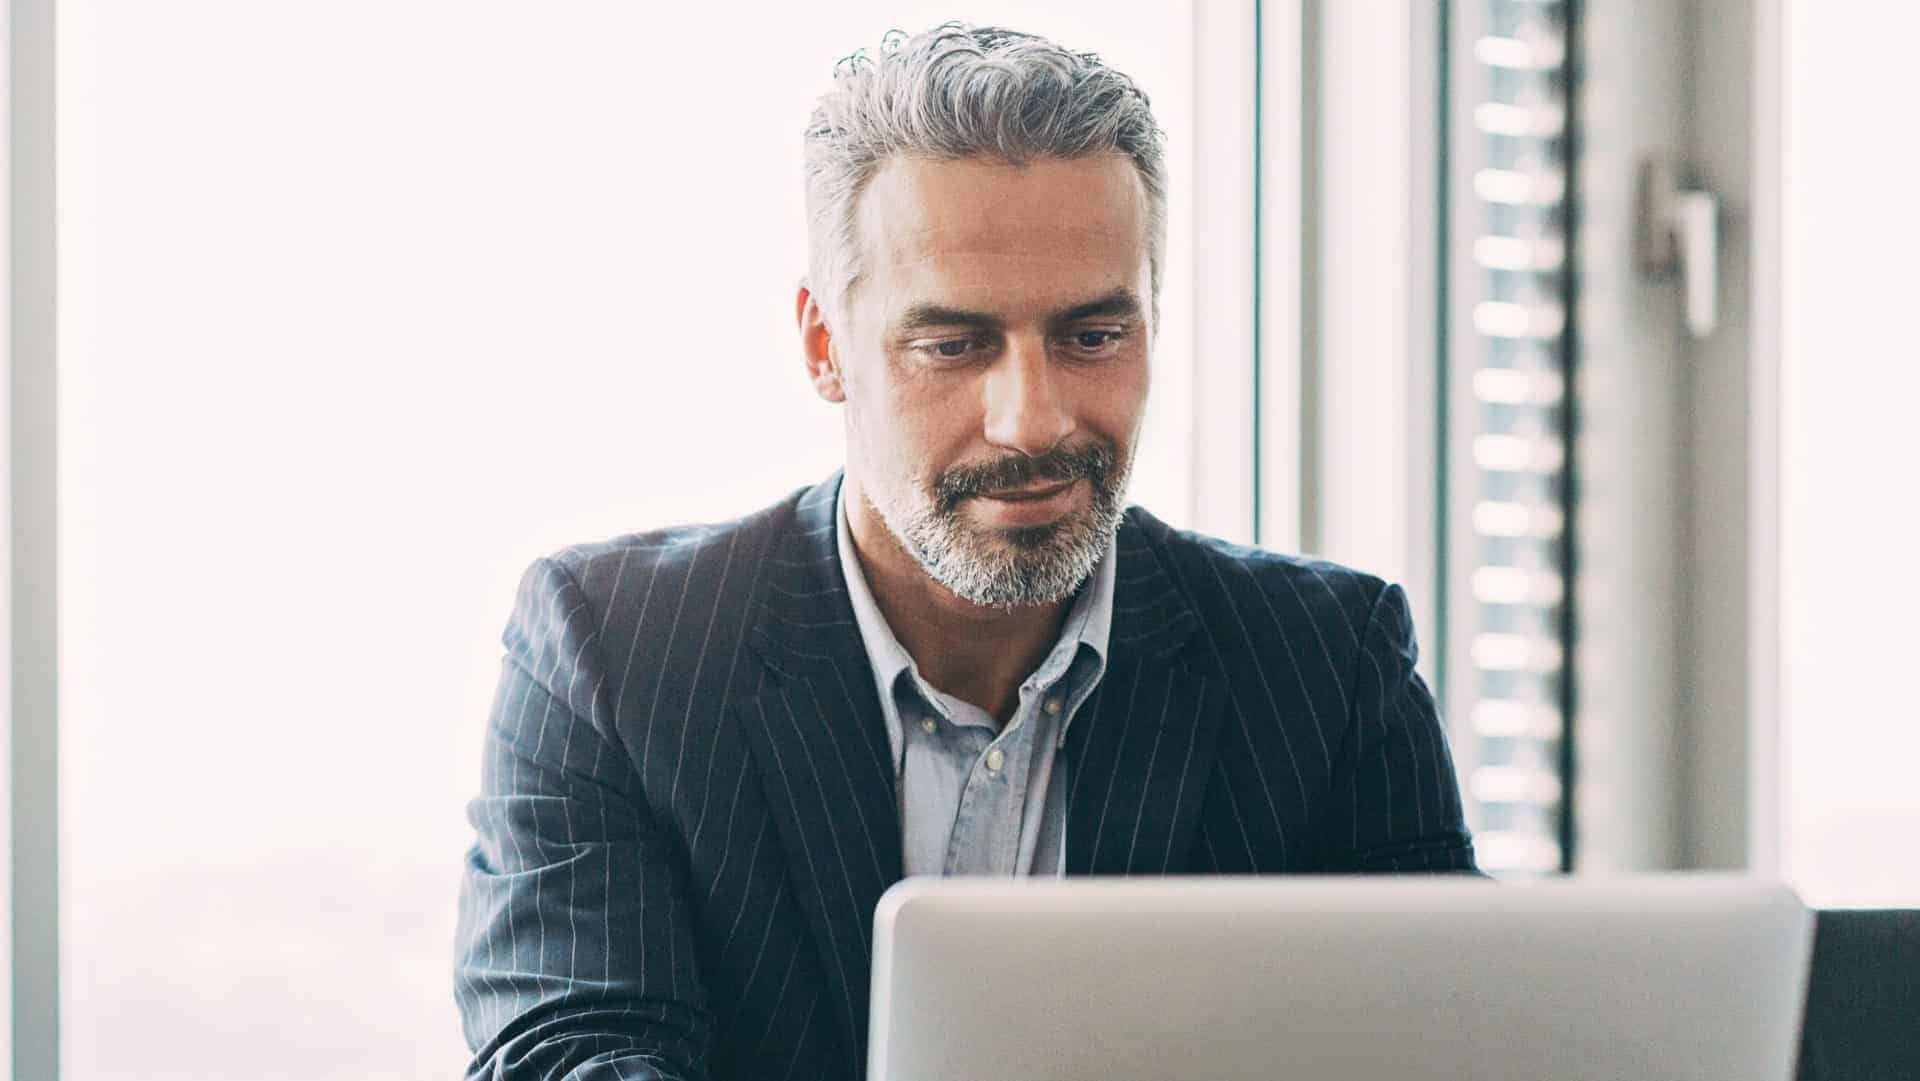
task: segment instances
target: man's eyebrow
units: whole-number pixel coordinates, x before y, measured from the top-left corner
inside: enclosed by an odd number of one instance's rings
[[[916,303],[905,309],[894,322],[897,333],[937,326],[957,326],[981,329],[996,329],[1002,325],[1002,320],[991,314],[954,308],[932,303]],[[1051,317],[1049,322],[1060,325],[1097,317],[1135,318],[1144,310],[1133,289],[1123,286],[1106,295],[1069,308]]]
[[[895,331],[903,332],[937,326],[962,326],[980,329],[992,329],[1001,325],[999,319],[989,314],[952,308],[932,303],[917,303],[906,308],[894,322]]]
[[[1138,317],[1142,311],[1142,306],[1137,296],[1131,288],[1123,286],[1095,300],[1069,308],[1055,317],[1053,321],[1057,323],[1068,323],[1096,317],[1114,317],[1129,318]]]

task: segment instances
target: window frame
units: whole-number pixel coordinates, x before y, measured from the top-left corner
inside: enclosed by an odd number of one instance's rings
[[[58,875],[57,666],[55,390],[54,73],[55,0],[13,0],[5,33],[7,67],[8,311],[7,385],[5,393],[8,530],[5,580],[9,767],[5,800],[8,825],[4,841],[9,878],[3,905],[8,973],[3,987],[9,1025],[0,1042],[12,1078],[58,1077]]]

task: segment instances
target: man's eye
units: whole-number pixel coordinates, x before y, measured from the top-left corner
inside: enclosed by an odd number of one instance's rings
[[[911,351],[934,361],[971,361],[981,353],[986,345],[978,338],[958,338],[939,340],[926,340],[910,343],[909,347]]]
[[[1070,340],[1075,349],[1083,354],[1096,355],[1109,353],[1115,350],[1125,333],[1117,330],[1084,330],[1071,335]]]

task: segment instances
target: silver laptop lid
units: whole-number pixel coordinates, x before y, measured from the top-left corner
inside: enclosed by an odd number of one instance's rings
[[[1813,927],[1810,913],[1782,886],[1725,876],[1673,876],[1506,884],[1448,878],[910,879],[888,891],[876,913],[869,1081],[1207,1079],[1622,1081],[1669,1079],[1790,1081]]]

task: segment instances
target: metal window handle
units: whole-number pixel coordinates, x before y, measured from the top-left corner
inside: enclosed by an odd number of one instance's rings
[[[1677,271],[1681,274],[1685,324],[1692,338],[1707,338],[1717,327],[1718,251],[1718,198],[1703,190],[1681,188],[1674,167],[1657,158],[1644,162],[1641,173],[1639,239],[1641,268],[1651,276],[1664,277]]]

